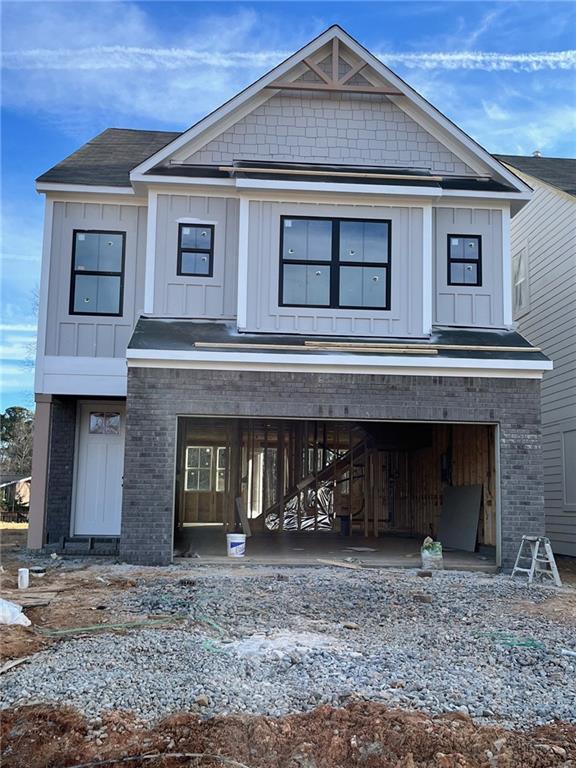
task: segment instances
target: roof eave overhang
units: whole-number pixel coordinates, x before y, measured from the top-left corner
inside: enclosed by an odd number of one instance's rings
[[[323,193],[333,195],[356,195],[388,196],[422,198],[431,202],[441,199],[475,199],[492,200],[500,204],[508,202],[519,209],[531,199],[532,192],[508,191],[492,191],[457,189],[444,189],[438,186],[423,185],[383,184],[344,182],[304,181],[255,179],[245,178],[220,178],[158,175],[150,174],[140,174],[132,179],[135,190],[141,193],[142,188],[155,187],[160,189],[181,186],[214,188],[234,190],[241,194],[260,193]]]
[[[140,349],[127,349],[127,367],[138,368],[143,367],[248,370],[268,371],[273,370],[395,375],[445,376],[495,378],[531,378],[540,379],[546,371],[553,369],[552,361],[542,360],[468,358],[452,358],[432,356],[422,356],[411,358],[407,356],[338,353],[317,355],[305,354],[281,354],[254,352],[224,352]]]
[[[69,193],[78,193],[101,194],[112,195],[110,194],[136,196],[136,191],[132,185],[122,186],[80,184],[70,183],[44,182],[38,181],[35,184],[36,191],[41,194],[46,193],[60,192]]]

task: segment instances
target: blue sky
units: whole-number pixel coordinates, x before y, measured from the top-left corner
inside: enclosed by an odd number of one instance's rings
[[[576,64],[576,5],[572,2],[456,2],[421,0],[394,2],[154,2],[2,2],[2,248],[0,342],[2,370],[0,409],[13,405],[33,406],[33,369],[31,364],[36,328],[35,298],[39,284],[44,201],[34,190],[34,178],[108,126],[177,130],[186,128],[333,23],[340,24],[490,151],[526,155],[539,148],[546,156],[574,156],[576,128],[575,76]]]

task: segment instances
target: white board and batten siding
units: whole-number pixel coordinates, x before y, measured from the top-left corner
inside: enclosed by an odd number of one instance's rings
[[[524,176],[535,192],[531,202],[512,219],[511,236],[513,258],[522,251],[528,265],[528,283],[527,304],[515,316],[520,332],[552,358],[555,369],[545,374],[542,386],[542,420],[544,463],[546,528],[556,553],[576,556],[576,198],[530,177]]]
[[[503,210],[498,209],[454,208],[443,207],[434,209],[433,219],[435,251],[435,291],[434,322],[439,325],[471,327],[501,328],[504,324],[504,313],[502,283],[503,236],[502,223]],[[450,235],[479,235],[481,238],[482,286],[448,286],[448,237]]]
[[[49,282],[45,354],[57,356],[110,358],[123,357],[136,319],[143,309],[147,206],[74,202],[54,202]],[[125,233],[125,252],[123,312],[119,317],[69,314],[69,305],[71,282],[73,238],[73,230],[101,230]]]
[[[236,317],[237,292],[239,200],[230,198],[183,195],[159,194],[157,200],[156,253],[154,279],[154,314],[162,317],[179,317],[227,319]],[[178,245],[178,232],[180,223],[214,224],[214,268],[212,277],[182,276],[177,275]]]
[[[417,207],[337,205],[251,201],[249,205],[247,300],[246,331],[258,332],[339,335],[349,336],[414,337],[423,336],[422,268],[423,210]],[[280,241],[280,216],[338,217],[356,219],[390,220],[392,237],[391,262],[391,301],[389,310],[366,310],[279,306]]]

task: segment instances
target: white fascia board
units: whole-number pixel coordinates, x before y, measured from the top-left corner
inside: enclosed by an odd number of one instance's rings
[[[312,182],[275,180],[249,179],[235,179],[237,189],[244,189],[277,192],[307,192],[337,194],[353,194],[406,197],[431,199],[436,202],[444,198],[449,198],[451,202],[459,198],[466,200],[491,200],[500,204],[514,200],[529,201],[532,193],[489,191],[459,190],[448,190],[440,188],[393,185],[380,185],[368,184]]]
[[[310,356],[314,354],[272,354],[257,352],[252,353],[156,350],[127,350],[128,367],[192,368],[240,370],[322,372],[373,374],[383,375],[464,376],[524,378],[541,378],[544,371],[552,369],[551,361],[474,359],[427,357],[409,358],[405,356],[376,356],[368,354],[361,356],[343,353]]]
[[[419,187],[396,185],[380,185],[368,184],[313,182],[279,180],[243,179],[235,179],[236,187],[240,189],[276,190],[281,191],[301,191],[356,194],[393,195],[427,197],[437,197],[442,190],[435,188]]]
[[[99,358],[60,356],[43,356],[40,378],[37,391],[42,394],[90,396],[126,396],[127,382],[127,367],[125,358]]]
[[[231,178],[187,177],[189,176],[168,176],[152,174],[143,174],[139,173],[130,177],[134,183],[157,184],[165,186],[172,184],[180,186],[184,184],[202,186],[221,186],[236,187],[235,179]]]
[[[470,200],[492,200],[499,203],[514,200],[528,201],[531,197],[531,193],[463,190],[448,190],[435,187],[418,187],[414,186],[343,183],[312,182],[270,179],[248,179],[242,178],[218,179],[146,175],[133,180],[137,182],[145,182],[149,184],[176,187],[181,195],[180,187],[187,185],[193,187],[201,186],[207,189],[222,187],[227,188],[231,193],[235,190],[245,190],[267,192],[305,192],[341,195],[357,194],[361,195],[390,196],[431,199],[438,201],[442,198]]]
[[[125,187],[111,186],[104,186],[77,184],[49,183],[48,182],[36,182],[36,191],[40,193],[57,192],[87,193],[96,194],[103,194],[128,195],[134,197],[135,193],[134,189],[130,186]]]

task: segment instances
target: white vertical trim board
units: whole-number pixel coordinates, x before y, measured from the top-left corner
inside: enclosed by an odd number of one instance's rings
[[[152,314],[154,310],[154,291],[155,269],[156,238],[157,216],[157,201],[158,193],[153,190],[149,191],[147,218],[146,257],[145,266],[144,307],[144,312],[148,314]]]
[[[510,229],[511,217],[510,205],[502,208],[502,281],[503,303],[503,324],[507,327],[512,327],[513,323],[512,281],[511,241]]]
[[[422,327],[423,335],[427,335],[431,332],[433,315],[433,218],[431,205],[424,205],[423,210],[422,273],[423,307],[422,318]]]
[[[494,448],[495,450],[495,511],[496,535],[496,565],[501,568],[502,560],[502,517],[501,470],[501,426],[497,423],[494,428],[495,432]]]
[[[46,351],[46,341],[48,310],[49,284],[54,207],[54,201],[46,196],[45,204],[41,272],[38,318],[35,370],[35,393],[43,393],[44,359]]]
[[[247,324],[248,277],[248,255],[249,245],[248,241],[249,233],[249,208],[250,200],[245,197],[241,197],[239,203],[239,223],[238,246],[238,268],[237,323],[239,329],[245,329]]]

